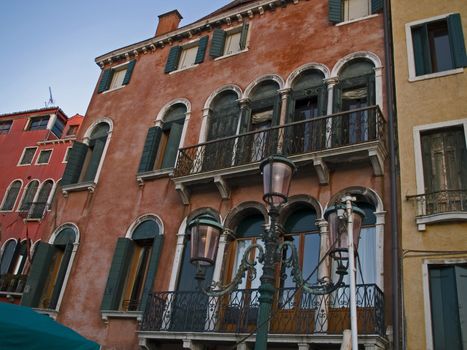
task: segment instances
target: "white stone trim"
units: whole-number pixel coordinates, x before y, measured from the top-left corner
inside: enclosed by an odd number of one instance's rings
[[[346,21],[338,22],[340,23],[335,24],[336,27],[345,25],[361,21],[373,18],[379,16],[378,12],[377,14],[372,14],[362,17]]]
[[[182,262],[185,237],[186,228],[187,224],[187,217],[185,217],[182,222],[179,228],[177,235],[177,243],[173,261],[172,266],[172,270],[169,285],[169,291],[175,291],[177,284]]]
[[[36,146],[26,146],[23,150],[21,155],[18,161],[17,166],[23,167],[24,166],[29,166],[33,164],[34,163],[34,159],[36,156],[37,151],[38,147]],[[21,164],[21,162],[27,149],[33,149],[34,147],[35,151],[30,163]]]
[[[248,85],[243,94],[242,99],[248,99],[252,92],[255,87],[262,82],[266,81],[271,80],[279,84],[278,90],[282,90],[284,87],[285,83],[283,79],[283,78],[276,74],[266,74],[268,75],[264,75],[257,78]]]
[[[418,76],[416,76],[415,61],[414,56],[412,34],[412,27],[418,25],[439,20],[444,19],[453,14],[453,13],[444,14],[410,22],[405,24],[406,39],[407,53],[408,65],[409,81],[415,81],[433,78],[463,72],[463,68],[451,70]]]
[[[38,192],[41,185],[41,183],[39,179],[32,179],[26,184],[25,185],[23,189],[22,187],[21,199],[18,204],[18,206],[16,210],[18,212],[20,211],[22,204],[23,206],[23,201],[25,200],[25,196],[29,187],[33,182],[37,182],[38,183],[36,191],[34,194],[32,202],[36,197]]]
[[[164,232],[164,226],[163,222],[159,216],[155,214],[151,213],[147,213],[147,214],[140,215],[136,220],[131,223],[126,232],[125,237],[126,238],[132,239],[132,234],[133,236],[134,231],[139,224],[147,220],[152,220],[156,222],[159,227],[159,235],[163,236]]]
[[[44,165],[48,165],[50,163],[52,156],[54,152],[54,148],[49,148],[45,149],[42,149],[39,151],[39,155],[37,155],[36,160],[34,164],[39,166]],[[48,161],[45,163],[39,163],[39,159],[42,152],[44,152],[45,151],[51,151]]]
[[[238,95],[236,96],[240,99],[242,95],[242,91],[240,87],[234,84],[227,84],[229,85],[224,85],[220,87],[213,91],[207,99],[204,105],[204,109],[208,109],[210,108],[213,101],[216,96],[225,91],[229,91],[229,90],[233,91]]]
[[[462,258],[458,259],[423,259],[422,266],[421,265],[422,270],[423,296],[425,319],[426,346],[426,350],[433,350],[434,348],[433,344],[432,323],[430,297],[429,275],[428,270],[428,265],[447,265],[467,263],[467,258]]]
[[[329,69],[326,65],[319,63],[312,62],[303,65],[297,68],[288,76],[284,87],[285,89],[290,88],[292,88],[295,79],[302,73],[308,70],[317,70],[323,73],[324,75],[324,79],[328,79],[330,77],[330,73]]]

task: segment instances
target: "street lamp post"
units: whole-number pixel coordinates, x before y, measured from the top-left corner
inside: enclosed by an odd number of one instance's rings
[[[298,288],[302,288],[309,293],[320,295],[329,294],[344,285],[343,279],[349,267],[352,272],[350,277],[351,287],[351,310],[352,330],[356,331],[351,341],[357,345],[356,330],[355,268],[354,255],[358,241],[363,211],[351,205],[353,198],[347,196],[343,199],[346,205],[339,204],[328,209],[325,214],[325,218],[329,220],[330,229],[331,248],[326,254],[337,262],[336,272],[339,281],[333,283],[331,279],[324,278],[316,284],[310,284],[304,279],[298,263],[298,254],[295,246],[291,242],[285,241],[281,243],[277,227],[277,223],[280,209],[287,201],[292,176],[296,169],[294,163],[282,156],[275,155],[267,158],[261,162],[260,168],[263,176],[264,195],[263,199],[268,206],[268,214],[270,218],[269,228],[264,230],[261,237],[264,243],[264,248],[258,244],[253,244],[246,248],[237,272],[230,283],[223,285],[219,282],[213,282],[209,287],[203,286],[205,275],[205,267],[213,265],[222,228],[215,218],[209,215],[201,215],[188,223],[188,229],[191,242],[191,262],[198,266],[196,277],[203,292],[210,296],[219,296],[227,294],[237,287],[244,277],[246,271],[255,272],[255,262],[249,260],[250,252],[254,249],[258,250],[257,259],[263,263],[263,273],[260,279],[259,312],[255,345],[255,350],[266,350],[270,318],[275,288],[275,264],[282,262],[287,267],[291,267],[292,277]],[[283,261],[282,254],[285,249],[290,249],[291,256]]]

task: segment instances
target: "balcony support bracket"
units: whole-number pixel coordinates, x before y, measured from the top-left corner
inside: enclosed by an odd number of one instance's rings
[[[214,177],[214,182],[216,185],[220,193],[222,199],[229,199],[230,197],[230,192],[231,194],[230,188],[225,180],[222,176],[218,175]]]
[[[186,349],[197,350],[201,350],[203,349],[202,345],[196,342],[195,342],[191,339],[184,339],[183,342],[183,348]]]
[[[380,176],[384,175],[384,157],[378,149],[370,149],[368,152],[375,176]]]
[[[179,194],[183,204],[186,205],[190,204],[190,194],[188,188],[182,183],[175,183],[175,188]]]
[[[313,164],[317,173],[319,179],[320,185],[324,185],[329,183],[329,171],[326,165],[326,164],[321,157],[317,158],[313,158]]]

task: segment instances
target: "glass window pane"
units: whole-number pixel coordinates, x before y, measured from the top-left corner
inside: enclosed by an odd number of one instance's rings
[[[183,69],[188,67],[193,66],[196,58],[198,47],[199,46],[194,46],[196,47],[187,48],[182,51],[181,55],[178,69]]]
[[[308,282],[313,284],[317,283],[318,275],[318,271],[317,267],[319,262],[320,248],[320,234],[308,234],[304,236],[304,244],[303,265],[302,269],[304,278],[306,279],[309,278]]]
[[[226,39],[224,51],[224,55],[226,55],[234,53],[241,51],[240,45],[241,33],[242,32],[237,32],[239,33],[228,34]]]
[[[126,69],[116,70],[114,71],[110,87],[110,89],[114,89],[118,87],[122,86],[122,85],[127,69],[125,68]]]

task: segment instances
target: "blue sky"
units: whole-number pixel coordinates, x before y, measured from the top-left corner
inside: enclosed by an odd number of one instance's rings
[[[227,4],[230,0],[135,0],[131,1],[113,0],[0,0],[0,66],[2,70],[0,82],[0,114],[44,107],[49,97],[49,85],[52,89],[55,104],[61,107],[68,116],[85,113],[98,78],[100,70],[94,61],[95,57],[110,51],[152,37],[155,32],[158,15],[177,8],[183,17],[181,25],[186,25]]]

